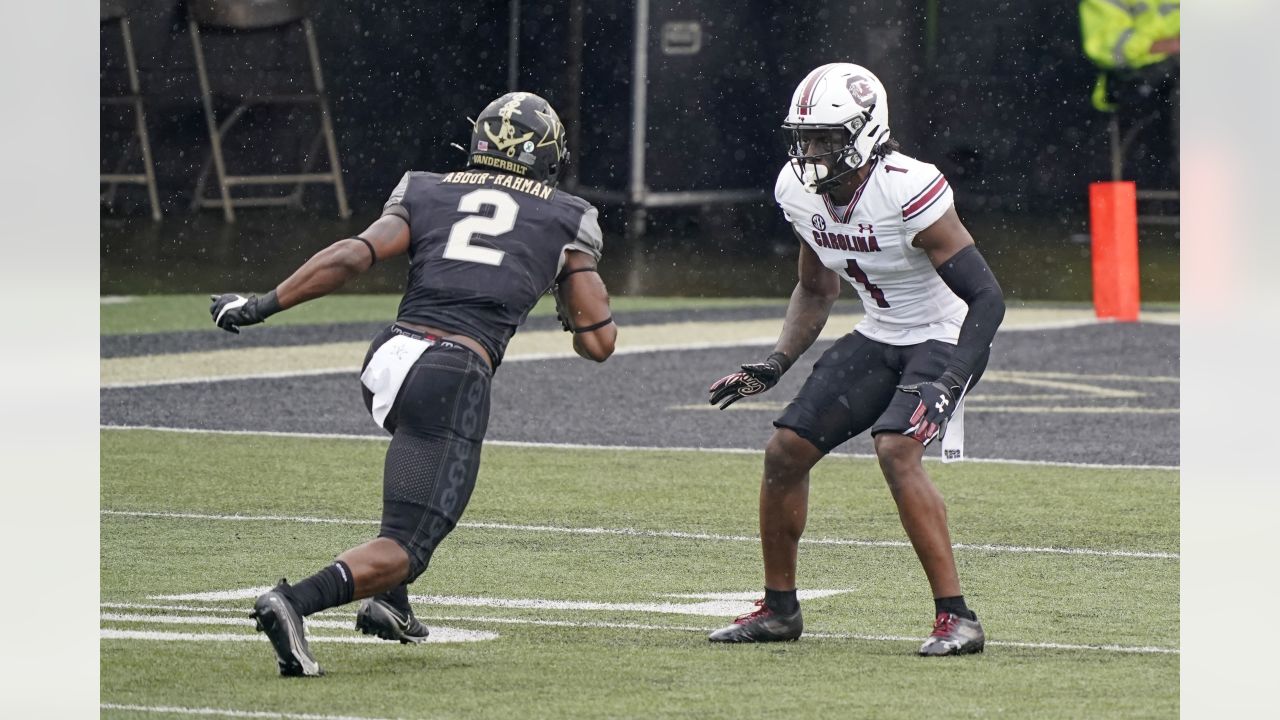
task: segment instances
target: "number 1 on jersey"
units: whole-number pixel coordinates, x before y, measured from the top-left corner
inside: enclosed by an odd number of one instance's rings
[[[849,259],[846,267],[846,271],[850,277],[864,286],[880,308],[889,308],[890,306],[885,297],[882,289],[876,285],[872,284],[866,274],[860,267],[855,260]]]
[[[459,212],[478,213],[484,205],[494,206],[494,214],[490,217],[474,214],[459,221],[453,225],[443,255],[446,259],[479,263],[494,266],[500,265],[505,255],[504,251],[471,244],[473,234],[495,237],[511,231],[514,227],[519,205],[509,194],[495,189],[478,189],[461,197],[458,207]]]

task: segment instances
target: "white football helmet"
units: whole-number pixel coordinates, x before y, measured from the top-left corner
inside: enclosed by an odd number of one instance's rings
[[[808,191],[823,194],[835,188],[843,178],[869,162],[876,147],[889,139],[890,133],[886,90],[877,77],[868,69],[852,63],[833,63],[814,68],[795,89],[783,128],[792,132],[789,154],[793,168]],[[839,131],[840,141],[829,149],[810,154],[809,142],[817,131],[830,136],[833,130]],[[831,158],[837,167],[842,163],[848,168],[833,174],[822,161]]]

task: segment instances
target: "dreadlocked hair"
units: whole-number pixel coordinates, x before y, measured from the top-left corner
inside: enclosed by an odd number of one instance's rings
[[[898,142],[894,139],[890,138],[876,146],[871,152],[871,157],[877,159],[882,159],[892,152],[900,152],[901,148]]]

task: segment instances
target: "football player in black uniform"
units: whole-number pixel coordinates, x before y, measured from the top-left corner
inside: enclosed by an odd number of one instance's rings
[[[252,615],[273,644],[282,676],[313,676],[323,674],[305,640],[304,616],[362,598],[355,627],[364,633],[405,643],[422,642],[429,634],[409,608],[407,586],[424,572],[436,548],[457,524],[472,494],[488,420],[491,378],[511,337],[543,294],[553,289],[561,319],[578,355],[601,363],[613,353],[616,335],[605,287],[596,270],[603,242],[595,207],[555,187],[567,160],[564,128],[552,107],[538,95],[516,91],[492,101],[474,122],[466,169],[450,173],[408,172],[393,190],[380,218],[359,236],[340,240],[313,256],[277,288],[263,296],[215,295],[210,311],[217,326],[232,332],[303,302],[330,293],[377,262],[408,252],[411,267],[396,321],[373,339],[361,375],[365,404],[377,422],[393,435],[385,458],[381,528],[377,538],[340,554],[334,563],[292,586],[284,581],[258,598]]]

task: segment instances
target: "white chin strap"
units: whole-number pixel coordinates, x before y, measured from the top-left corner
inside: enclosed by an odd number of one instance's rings
[[[804,188],[807,192],[814,193],[818,193],[818,186],[821,181],[826,178],[829,173],[828,168],[824,165],[813,163],[805,163],[802,170],[802,180]]]

